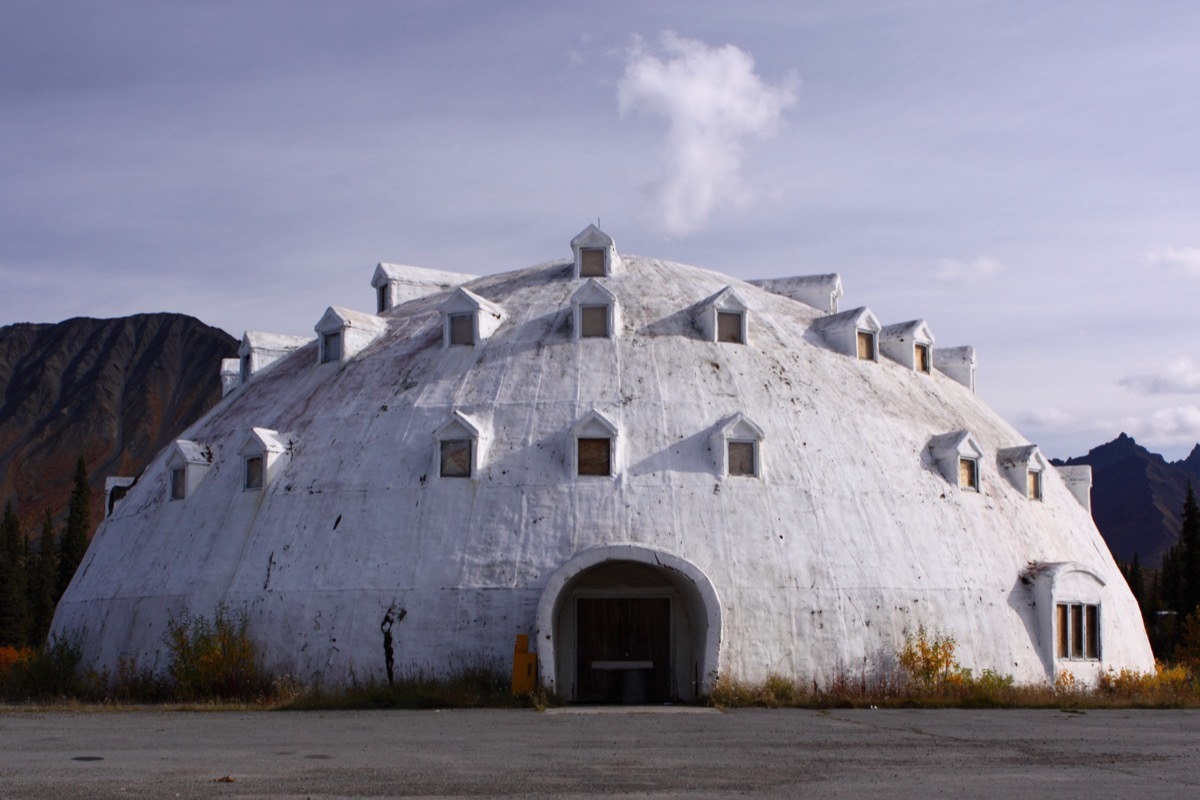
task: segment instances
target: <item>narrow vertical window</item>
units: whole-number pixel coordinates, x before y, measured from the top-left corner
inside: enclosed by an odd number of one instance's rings
[[[742,476],[753,477],[757,476],[756,459],[756,443],[752,441],[728,441],[728,475],[733,476]]]
[[[1030,500],[1042,500],[1042,476],[1040,471],[1030,469],[1027,473],[1027,495]]]
[[[743,314],[738,312],[722,312],[717,313],[717,342],[743,343]]]
[[[389,288],[387,284],[377,287],[377,312],[381,313],[389,309]]]
[[[970,458],[959,458],[959,484],[961,488],[973,490],[978,490],[978,479],[977,460]]]
[[[249,490],[258,490],[263,487],[264,479],[264,460],[262,456],[252,456],[245,459],[244,489]]]
[[[1084,619],[1083,606],[1079,604],[1070,604],[1070,656],[1073,658],[1082,658],[1084,650]]]
[[[607,438],[579,438],[577,442],[578,452],[578,475],[596,475],[607,476],[611,475],[611,440]]]
[[[179,500],[185,498],[186,488],[186,469],[181,467],[172,469],[170,475],[170,500]]]
[[[608,327],[608,306],[584,306],[580,308],[581,326],[581,336],[587,338],[608,338],[610,334]]]
[[[873,333],[869,331],[858,330],[857,335],[857,354],[859,359],[864,360],[875,360],[875,337]]]
[[[325,333],[322,337],[322,363],[336,361],[340,361],[342,356],[342,336],[340,331],[336,332]]]
[[[1069,658],[1069,622],[1068,605],[1059,603],[1056,607],[1056,654],[1058,658]]]
[[[1098,605],[1090,604],[1085,606],[1085,615],[1086,637],[1084,657],[1088,659],[1099,659],[1100,655]]]
[[[447,478],[470,478],[472,461],[472,441],[468,439],[454,439],[452,440],[442,440],[440,444],[440,476]]]
[[[474,331],[475,315],[470,313],[454,313],[448,314],[450,345],[474,346]]]
[[[251,366],[250,355],[249,354],[241,356],[239,365],[240,375],[240,380],[243,384],[249,380],[251,373]]]
[[[924,373],[930,373],[931,369],[931,363],[929,346],[918,342],[915,346],[915,367],[916,371]]]
[[[583,248],[581,252],[580,277],[603,277],[606,275],[605,266],[605,253],[604,249],[598,248]]]

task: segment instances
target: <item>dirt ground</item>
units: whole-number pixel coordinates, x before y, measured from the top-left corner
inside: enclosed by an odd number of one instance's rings
[[[141,711],[0,712],[0,798],[120,798],[581,797],[677,797],[966,798],[1028,797],[1081,798],[1184,798],[1200,793],[1200,712],[1186,711],[856,710],[852,711],[741,710],[731,711],[672,707],[530,710],[301,712],[197,712]]]

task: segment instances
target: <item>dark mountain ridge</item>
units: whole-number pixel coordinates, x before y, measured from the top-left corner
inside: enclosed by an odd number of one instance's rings
[[[20,323],[0,328],[0,501],[11,500],[24,520],[37,520],[46,508],[59,515],[66,507],[76,460],[81,455],[86,459],[92,496],[92,526],[101,520],[105,476],[138,474],[152,457],[220,398],[219,360],[236,355],[238,342],[227,333],[183,314],[155,313],[112,319],[73,318],[57,324]]]

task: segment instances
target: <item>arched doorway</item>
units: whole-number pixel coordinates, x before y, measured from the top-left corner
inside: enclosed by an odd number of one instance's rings
[[[572,558],[551,577],[539,601],[537,641],[542,684],[574,701],[616,703],[666,702],[677,699],[689,700],[710,690],[718,668],[721,608],[709,578],[693,564],[675,556],[635,545],[612,545],[588,550]]]

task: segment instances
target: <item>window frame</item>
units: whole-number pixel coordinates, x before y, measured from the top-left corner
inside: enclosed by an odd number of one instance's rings
[[[321,352],[321,363],[341,362],[344,351],[344,342],[343,331],[341,329],[322,333],[320,342]],[[331,341],[336,347],[330,348]]]
[[[173,501],[186,499],[187,495],[187,466],[181,466],[179,467],[171,467],[169,475],[169,500]]]
[[[477,330],[477,312],[463,311],[455,311],[446,313],[446,334],[448,347],[464,346],[469,347],[474,347],[478,339]],[[467,341],[459,340],[465,332]]]
[[[759,458],[759,442],[755,439],[726,439],[726,476],[731,477],[741,477],[756,478],[760,477]],[[748,446],[750,450],[750,471],[734,470],[735,461],[733,451],[734,445],[739,446]],[[741,458],[736,462],[741,464]]]
[[[932,348],[926,343],[917,341],[914,345],[914,368],[918,373],[927,374],[932,374]]]
[[[878,337],[876,332],[862,328],[857,328],[855,337],[856,349],[856,355],[859,360],[876,362],[878,358]],[[863,356],[863,345],[865,341],[868,344],[869,356]]]
[[[382,313],[390,309],[391,305],[390,300],[390,286],[386,283],[375,288],[378,290],[376,295],[377,303],[377,313]]]
[[[455,479],[470,479],[474,477],[475,467],[474,462],[476,443],[475,438],[453,437],[439,438],[438,456],[439,460],[438,469],[438,478]],[[452,463],[447,457],[453,453],[448,453],[448,447],[461,448],[462,444],[466,446],[466,473],[447,472],[446,468],[448,463]]]
[[[579,278],[599,278],[608,277],[608,256],[606,247],[580,247],[580,257]],[[595,271],[597,265],[599,270]],[[598,255],[598,265],[596,261]]]
[[[958,459],[958,484],[960,489],[977,492],[980,492],[980,478],[979,471],[980,459],[973,457],[959,454]],[[964,473],[968,474],[968,480],[964,483]]]
[[[580,304],[579,308],[580,328],[580,338],[597,339],[612,339],[612,322],[609,304]],[[588,326],[589,316],[594,324],[597,317],[603,322],[604,333],[588,333]]]
[[[575,436],[576,460],[576,477],[613,477],[614,449],[614,442],[612,436]],[[603,442],[605,446],[604,456],[606,471],[584,471],[585,461],[583,451],[584,443],[598,443]]]
[[[265,454],[257,454],[243,457],[243,491],[260,491],[265,487],[266,479],[266,461]],[[251,463],[257,461],[257,473]],[[258,481],[252,481],[256,476]]]
[[[1026,469],[1026,492],[1027,498],[1033,501],[1043,501],[1044,495],[1043,470]]]
[[[745,311],[717,308],[716,313],[716,339],[717,343],[738,344],[746,344],[746,318]],[[723,318],[727,321],[733,320],[734,324],[733,328],[736,335],[735,339],[725,338],[727,327],[722,325]]]
[[[1056,603],[1054,616],[1055,624],[1054,643],[1056,660],[1088,662],[1098,662],[1102,660],[1101,621],[1100,604],[1077,601],[1062,601]]]

